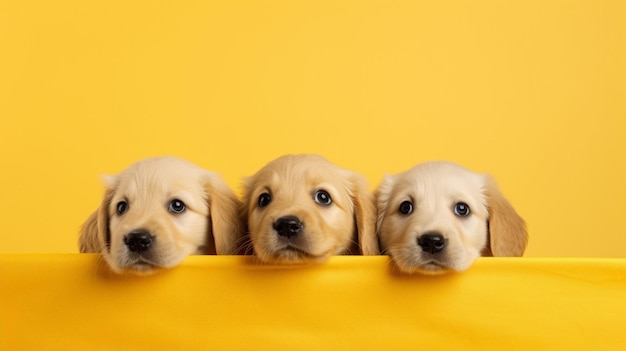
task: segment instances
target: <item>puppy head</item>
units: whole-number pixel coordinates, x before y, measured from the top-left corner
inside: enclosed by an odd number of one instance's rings
[[[88,219],[83,227],[79,241],[80,252],[101,252],[105,260],[115,272],[147,273],[159,268],[167,268],[177,265],[188,255],[197,253],[228,254],[233,252],[237,240],[243,236],[243,227],[237,215],[238,201],[234,194],[216,174],[202,169],[182,159],[171,157],[157,157],[136,162],[117,176],[103,176],[106,190],[101,206]]]
[[[468,268],[475,259],[481,255],[512,256],[521,256],[525,248],[527,235],[524,222],[496,187],[491,177],[475,173],[455,164],[444,162],[432,162],[419,165],[403,173],[386,177],[376,192],[378,212],[377,229],[383,251],[391,255],[400,270],[404,272],[440,273],[449,270],[462,271]]]
[[[262,261],[270,263],[298,263],[321,262],[336,254],[353,253],[378,254],[378,245],[375,233],[375,209],[372,196],[363,177],[353,172],[337,167],[319,155],[285,155],[271,162],[245,181],[244,189],[243,211],[247,219],[250,238],[255,252]]]

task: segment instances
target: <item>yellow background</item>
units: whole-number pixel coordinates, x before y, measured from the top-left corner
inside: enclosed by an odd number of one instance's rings
[[[373,189],[386,173],[400,172],[420,162],[436,159],[452,160],[476,171],[492,173],[511,202],[528,223],[530,238],[527,256],[589,256],[626,257],[624,229],[626,165],[623,154],[626,149],[626,4],[622,1],[235,1],[0,1],[0,187],[0,253],[75,252],[79,226],[98,205],[103,192],[98,174],[116,173],[140,158],[165,154],[178,155],[219,173],[239,192],[242,177],[251,174],[268,161],[284,153],[310,152],[323,154],[336,164],[365,173]]]

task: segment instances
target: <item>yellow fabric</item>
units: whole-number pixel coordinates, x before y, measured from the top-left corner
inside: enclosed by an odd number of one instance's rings
[[[174,269],[146,277],[116,276],[108,273],[98,255],[60,254],[36,255],[0,254],[1,290],[0,349],[117,350],[129,349],[304,350],[379,350],[490,349],[494,350],[581,349],[613,350],[626,349],[626,259],[542,259],[480,258],[467,272],[440,276],[403,276],[394,272],[387,257],[334,257],[326,264],[311,266],[269,266],[252,264],[247,257],[192,256]]]

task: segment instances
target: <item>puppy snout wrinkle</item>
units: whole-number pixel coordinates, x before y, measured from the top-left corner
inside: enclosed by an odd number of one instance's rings
[[[417,241],[422,250],[428,253],[435,254],[440,252],[444,249],[447,244],[447,239],[445,239],[441,233],[437,232],[428,232],[423,234],[419,237]]]
[[[278,218],[275,222],[273,226],[277,233],[281,236],[285,236],[290,239],[292,236],[296,236],[303,230],[304,224],[298,217],[292,216],[286,216]]]
[[[132,252],[140,253],[145,251],[149,249],[153,242],[154,238],[150,233],[144,230],[137,230],[131,232],[124,237],[124,243],[128,248]]]

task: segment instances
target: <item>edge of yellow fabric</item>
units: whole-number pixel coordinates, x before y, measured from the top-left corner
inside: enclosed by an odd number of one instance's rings
[[[437,276],[403,275],[396,272],[388,257],[337,256],[324,264],[305,266],[256,265],[248,256],[190,256],[178,267],[149,276],[118,276],[109,272],[98,254],[2,254],[0,258],[0,349],[118,350],[127,349],[212,349],[227,350],[258,349],[338,350],[351,349],[417,349],[432,348],[457,349],[530,349],[535,348],[588,349],[592,348],[617,349],[624,346],[624,319],[626,315],[626,259],[534,258],[480,258],[468,271]]]

